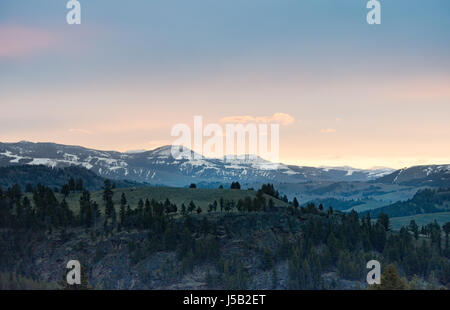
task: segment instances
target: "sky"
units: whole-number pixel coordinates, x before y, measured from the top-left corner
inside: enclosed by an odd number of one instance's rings
[[[172,143],[171,129],[180,122],[192,126],[194,115],[202,115],[204,123],[223,124],[225,120],[269,120],[280,114],[289,120],[280,124],[280,162],[312,166],[351,166],[359,168],[386,167],[398,168],[421,164],[450,164],[450,0],[381,0],[382,25],[367,25],[366,0],[132,0],[81,0],[81,25],[67,25],[66,20],[66,0],[0,0],[0,142],[16,142],[21,140],[79,145],[95,149],[119,151],[149,149]]]

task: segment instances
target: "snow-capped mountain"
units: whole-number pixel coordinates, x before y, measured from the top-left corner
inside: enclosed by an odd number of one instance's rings
[[[415,166],[407,168],[400,169],[393,172],[378,179],[377,178],[377,182],[388,184],[396,184],[416,186],[435,186],[446,187],[450,186],[450,165],[422,165],[420,166]]]
[[[176,186],[185,186],[192,182],[217,183],[227,183],[238,180],[242,183],[257,183],[261,182],[284,183],[293,183],[318,180],[341,181],[367,181],[391,173],[392,169],[362,170],[348,167],[336,168],[323,168],[305,167],[272,163],[256,156],[246,156],[242,158],[234,158],[216,159],[203,157],[198,155],[192,159],[174,159],[171,154],[171,146],[165,146],[149,151],[123,153],[112,151],[102,151],[76,146],[70,146],[51,143],[34,143],[23,141],[16,143],[0,143],[0,166],[21,165],[42,165],[53,167],[80,166],[90,170],[103,177],[114,179],[125,179],[133,181]]]

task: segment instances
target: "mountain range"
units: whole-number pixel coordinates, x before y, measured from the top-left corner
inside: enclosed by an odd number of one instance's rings
[[[450,165],[422,165],[406,168],[400,169],[395,171],[376,180],[378,183],[391,184],[397,184],[401,185],[421,187],[421,186],[438,187],[448,187],[450,184]]]
[[[296,183],[318,181],[370,181],[386,176],[386,181],[393,170],[388,168],[370,169],[365,170],[348,167],[310,167],[280,164],[276,164],[255,156],[248,156],[220,159],[203,157],[199,155],[192,159],[174,159],[171,154],[171,146],[164,146],[148,151],[131,152],[103,151],[76,146],[72,146],[52,143],[35,143],[23,141],[16,143],[0,143],[0,167],[4,167],[16,165],[42,165],[54,168],[61,168],[71,166],[83,167],[102,177],[119,180],[128,180],[156,185],[185,186],[193,182],[207,184],[222,183],[226,184],[237,180],[243,184],[250,184],[267,182],[278,183]]]

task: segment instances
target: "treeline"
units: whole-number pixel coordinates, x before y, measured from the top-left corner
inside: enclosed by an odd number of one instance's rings
[[[362,204],[364,202],[357,200],[352,199],[350,200],[344,200],[333,198],[326,198],[322,199],[317,199],[309,202],[309,203],[313,203],[317,205],[321,204],[327,206],[332,206],[334,210],[346,210],[351,209],[351,208]]]
[[[52,189],[39,183],[35,186],[27,186],[25,191],[26,195],[22,192],[20,185],[16,184],[5,191],[0,187],[0,223],[5,227],[40,228],[50,229],[56,227],[71,227],[80,226],[97,228],[101,226],[110,231],[115,229],[119,231],[124,228],[148,229],[155,219],[176,214],[185,215],[196,213],[200,214],[204,210],[193,201],[186,205],[184,203],[178,206],[167,198],[163,203],[152,199],[140,200],[137,205],[132,207],[128,204],[126,196],[122,193],[118,213],[114,204],[113,199],[115,184],[109,180],[105,180],[103,186],[103,195],[104,208],[101,210],[97,202],[91,199],[91,193],[84,186],[83,179],[70,178],[68,182],[62,185],[61,189]],[[273,185],[267,184],[257,191],[253,200],[250,196],[236,201],[221,198],[208,205],[207,212],[231,212],[235,211],[246,212],[276,211],[275,200],[280,198],[278,193],[274,190]],[[79,212],[76,214],[70,209],[66,199],[71,192],[82,192],[79,201]],[[64,196],[61,202],[57,199],[55,193],[60,193]],[[286,197],[281,197],[282,201],[288,202]],[[294,207],[299,205],[294,198]],[[237,189],[238,181],[232,185]],[[265,194],[273,197],[266,199]]]

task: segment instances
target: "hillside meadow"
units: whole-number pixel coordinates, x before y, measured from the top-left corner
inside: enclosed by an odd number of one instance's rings
[[[256,191],[252,190],[222,189],[186,188],[164,187],[131,187],[129,188],[123,188],[113,189],[113,200],[116,210],[119,211],[121,195],[124,193],[128,203],[132,209],[136,208],[140,199],[144,201],[153,199],[160,202],[164,202],[167,199],[176,204],[179,209],[183,203],[187,206],[192,200],[197,206],[201,207],[203,212],[207,212],[209,203],[210,205],[216,200],[218,204],[221,198],[225,201],[234,201],[236,204],[238,200],[247,197],[256,198]],[[82,193],[76,192],[72,192],[66,198],[67,203],[74,212],[78,212],[79,208],[79,200]],[[104,210],[103,191],[95,191],[91,193],[91,200],[97,202],[102,212]],[[273,200],[275,207],[285,207],[289,205],[285,202],[265,194],[266,201]],[[56,196],[59,201],[63,200],[63,195],[56,192]],[[32,199],[32,194],[27,194],[31,201]]]

